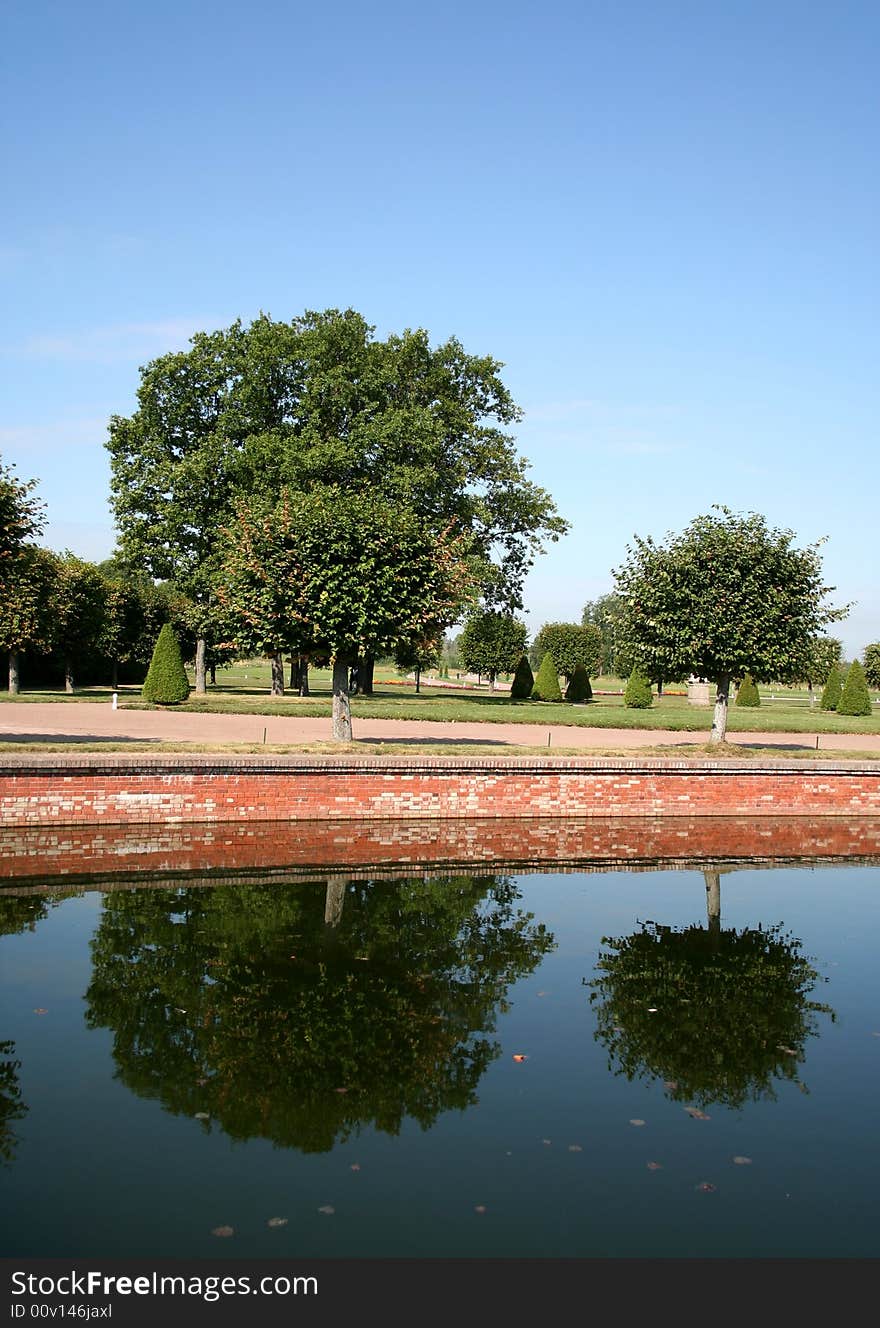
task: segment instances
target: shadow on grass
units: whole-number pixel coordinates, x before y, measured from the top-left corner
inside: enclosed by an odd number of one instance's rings
[[[0,733],[0,740],[4,744],[31,744],[38,745],[70,743],[75,745],[94,744],[154,743],[161,740],[153,738],[141,738],[116,735],[64,734],[44,733]]]

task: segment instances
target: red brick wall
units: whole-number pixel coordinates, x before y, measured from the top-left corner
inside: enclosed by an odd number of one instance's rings
[[[353,875],[420,873],[433,867],[449,870],[565,870],[704,862],[864,859],[880,860],[880,818],[726,817],[675,817],[438,820],[269,822],[173,825],[47,826],[0,830],[0,882],[27,884],[53,876],[96,877],[116,884],[188,873],[232,876],[283,871],[286,877],[344,870]]]

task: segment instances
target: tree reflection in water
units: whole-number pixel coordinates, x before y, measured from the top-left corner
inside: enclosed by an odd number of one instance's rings
[[[442,1112],[474,1103],[479,1079],[500,1049],[490,1036],[511,984],[534,969],[554,944],[551,932],[517,907],[521,895],[510,878],[494,877],[312,883],[286,887],[263,885],[121,893],[108,896],[93,943],[93,978],[87,992],[89,1026],[112,1029],[118,1077],[135,1093],[157,1099],[173,1113],[204,1113],[235,1140],[260,1137],[310,1152],[326,1151],[367,1125],[395,1135],[409,1116],[428,1129]]]
[[[608,1049],[609,1069],[630,1079],[659,1078],[670,1098],[700,1107],[716,1104],[738,1109],[762,1098],[775,1099],[776,1082],[798,1080],[808,1037],[818,1034],[818,1013],[835,1016],[830,1007],[807,999],[818,981],[823,980],[801,952],[801,942],[782,930],[782,924],[738,930],[720,927],[720,873],[706,872],[708,926],[670,927],[646,920],[635,934],[619,938],[603,937],[597,979],[586,981],[597,1020],[595,1038]]]

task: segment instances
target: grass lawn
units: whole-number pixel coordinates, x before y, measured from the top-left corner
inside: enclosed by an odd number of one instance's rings
[[[376,668],[374,696],[352,698],[353,717],[432,721],[577,725],[594,728],[661,729],[689,732],[707,732],[711,725],[711,708],[690,706],[681,690],[668,691],[648,710],[630,710],[623,705],[622,680],[602,677],[593,681],[594,699],[590,704],[575,706],[562,703],[512,702],[505,690],[490,694],[484,686],[438,686],[424,680],[417,696],[414,685],[393,672]],[[269,661],[251,659],[217,671],[217,683],[203,699],[192,696],[180,711],[277,715],[330,716],[331,682],[329,670],[310,670],[311,697],[269,697]],[[880,733],[880,703],[870,717],[849,717],[811,707],[805,689],[760,687],[762,705],[755,710],[729,706],[729,732]],[[0,693],[5,703],[110,701],[110,687],[83,689],[70,698],[61,690],[24,691],[18,698]],[[139,687],[119,687],[119,705],[126,708],[154,708],[141,701]]]

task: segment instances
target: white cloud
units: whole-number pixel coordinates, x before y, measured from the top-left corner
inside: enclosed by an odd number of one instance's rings
[[[88,328],[73,332],[40,334],[29,337],[18,345],[7,344],[4,348],[5,353],[18,354],[33,358],[49,358],[69,361],[108,363],[147,359],[169,351],[185,349],[190,338],[196,331],[222,325],[213,317],[198,316],[175,318],[150,322],[136,322]]]

